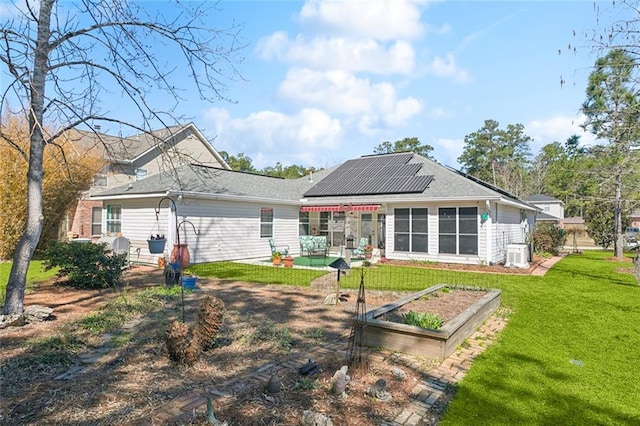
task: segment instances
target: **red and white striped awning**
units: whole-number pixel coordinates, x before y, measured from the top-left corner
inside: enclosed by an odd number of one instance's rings
[[[370,205],[335,205],[313,206],[305,206],[301,207],[300,212],[320,212],[355,211],[377,211],[381,205],[376,204]]]

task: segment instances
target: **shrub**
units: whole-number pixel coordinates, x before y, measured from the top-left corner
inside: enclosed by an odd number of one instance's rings
[[[54,242],[46,250],[44,256],[44,265],[47,270],[59,266],[58,276],[68,276],[70,285],[80,288],[107,288],[117,284],[122,274],[123,268],[127,263],[126,254],[116,255],[107,250],[105,244],[98,244],[71,242]]]
[[[417,326],[422,328],[433,329],[438,329],[442,327],[444,320],[435,314],[429,313],[422,313],[414,311],[410,311],[402,315],[405,324]]]
[[[550,223],[538,223],[533,234],[534,248],[536,253],[550,253],[554,255],[557,255],[560,249],[564,246],[566,239],[566,235],[564,230]]]

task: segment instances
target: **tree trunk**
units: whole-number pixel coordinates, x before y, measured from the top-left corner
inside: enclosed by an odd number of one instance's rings
[[[614,239],[614,257],[623,257],[624,240],[624,236],[622,228],[622,210],[621,208],[622,196],[621,192],[622,188],[622,176],[619,172],[616,177],[615,197],[614,220],[615,221],[614,228],[615,232]]]
[[[29,117],[30,139],[29,165],[27,175],[27,218],[23,234],[17,244],[10,275],[6,290],[5,304],[3,310],[3,314],[21,314],[24,309],[24,297],[27,271],[32,257],[40,238],[43,224],[43,207],[42,192],[43,170],[43,159],[45,144],[43,132],[43,116],[45,92],[45,84],[48,71],[49,39],[51,34],[50,23],[52,8],[55,0],[41,0],[33,69],[30,80],[30,104],[31,108]]]

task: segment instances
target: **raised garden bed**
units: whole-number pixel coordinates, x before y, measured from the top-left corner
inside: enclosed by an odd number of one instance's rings
[[[444,323],[442,328],[435,330],[380,319],[387,314],[426,295],[435,293],[449,285],[439,284],[426,289],[406,296],[396,301],[369,311],[365,314],[366,320],[366,337],[363,342],[369,347],[384,347],[396,351],[410,353],[429,358],[443,359],[448,357],[464,339],[470,336],[500,305],[501,291],[494,289],[487,290],[486,294],[451,320]],[[478,291],[468,288],[463,291]]]

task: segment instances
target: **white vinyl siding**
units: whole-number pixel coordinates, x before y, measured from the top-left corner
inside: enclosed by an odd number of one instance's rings
[[[260,207],[273,208],[273,237],[278,246],[289,246],[291,255],[299,254],[298,226],[299,206],[278,205],[268,206],[242,202],[203,200],[191,200],[186,198],[177,203],[178,223],[187,220],[192,222],[200,235],[195,235],[192,227],[186,224],[180,227],[180,242],[188,246],[192,263],[247,259],[268,259],[270,255],[269,243],[266,238],[260,238]],[[135,262],[156,264],[160,255],[153,255],[149,253],[146,241],[152,231],[156,232],[154,207],[158,205],[158,199],[122,201],[122,234],[131,241],[131,259]],[[168,202],[163,201],[159,217],[160,233],[164,233],[167,237],[165,256],[169,255],[175,242],[175,219]]]

